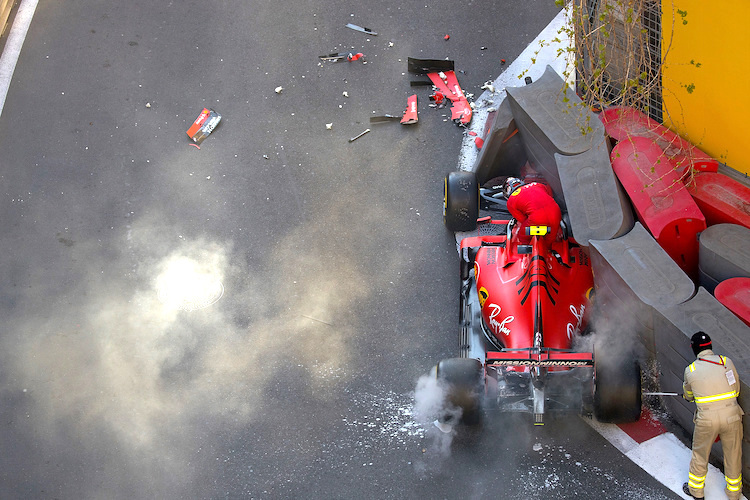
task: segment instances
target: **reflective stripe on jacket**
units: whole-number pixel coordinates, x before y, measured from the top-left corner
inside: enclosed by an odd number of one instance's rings
[[[683,390],[685,399],[689,401],[695,401],[699,408],[707,408],[712,406],[716,403],[732,401],[736,402],[740,390],[739,377],[732,361],[728,357],[716,355],[710,350],[704,350],[699,353],[696,360],[685,368]]]

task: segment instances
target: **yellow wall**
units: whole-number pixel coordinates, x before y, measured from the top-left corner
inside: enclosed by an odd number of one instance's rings
[[[662,21],[664,69],[663,80],[664,123],[709,154],[736,170],[750,175],[750,0],[662,0]],[[691,93],[687,87],[695,85]],[[677,10],[684,12],[684,17]]]
[[[13,0],[0,0],[0,35],[4,35],[9,28],[7,23],[11,9],[12,9],[14,2]]]

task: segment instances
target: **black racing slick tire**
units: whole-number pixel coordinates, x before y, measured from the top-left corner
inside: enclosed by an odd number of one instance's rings
[[[641,410],[641,373],[639,364],[632,357],[627,355],[623,358],[616,358],[612,356],[603,356],[597,353],[595,359],[594,399],[593,403],[594,415],[598,421],[606,423],[622,423],[635,422],[640,418]]]
[[[463,358],[451,358],[440,361],[436,368],[436,376],[444,385],[445,391],[445,410],[439,418],[441,422],[453,425],[458,424],[473,426],[481,423],[482,407],[482,398],[484,391],[483,367],[477,359]]]
[[[445,178],[444,187],[444,202],[443,217],[445,226],[450,230],[455,232],[462,231],[470,231],[476,229],[479,212],[479,185],[476,176],[473,172],[458,171],[449,173]]]

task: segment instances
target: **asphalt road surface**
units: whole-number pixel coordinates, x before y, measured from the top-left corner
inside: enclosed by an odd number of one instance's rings
[[[479,437],[449,440],[413,412],[416,382],[439,359],[456,355],[458,279],[454,242],[441,223],[442,176],[455,169],[463,131],[446,119],[447,110],[428,108],[428,87],[410,88],[406,57],[453,59],[465,92],[480,95],[482,83],[496,77],[558,12],[553,0],[381,2],[262,2],[39,0],[0,119],[0,275],[0,499],[265,498],[669,498],[673,495],[616,451],[578,417],[556,420],[539,430],[522,417],[491,417]],[[205,105],[224,115],[219,127],[196,149],[185,132]],[[411,93],[419,94],[419,124],[369,124],[372,114],[401,114]],[[366,62],[320,63],[318,55],[351,50],[365,54]],[[373,29],[377,37],[348,29],[347,22]],[[368,128],[372,131],[354,142],[347,140]]]

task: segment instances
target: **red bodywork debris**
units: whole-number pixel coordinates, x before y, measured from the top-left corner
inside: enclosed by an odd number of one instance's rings
[[[400,123],[405,125],[417,123],[418,119],[417,106],[417,96],[416,94],[409,97],[407,101],[407,107],[401,120]]]
[[[444,72],[432,72],[427,74],[433,85],[453,103],[451,110],[452,114],[451,118],[455,123],[465,125],[470,122],[472,115],[472,110],[459,84],[454,71],[446,71]]]
[[[318,56],[323,61],[340,62],[346,60],[350,62],[355,61],[360,59],[364,62],[366,61],[365,57],[363,53],[342,52],[340,53],[334,53]]]
[[[468,134],[470,136],[476,137],[478,135],[477,133],[473,131],[469,131]]]
[[[446,34],[444,37],[445,40],[449,40],[450,39],[450,35]]]
[[[474,142],[475,142],[477,149],[481,150],[483,146],[484,142],[484,141],[482,138],[478,137],[476,137]]]
[[[436,104],[442,104],[445,98],[444,94],[440,92],[435,92],[435,93],[429,96],[430,100],[435,101]]]
[[[501,64],[505,64],[506,62],[506,60],[505,59],[501,59]]]
[[[204,107],[200,114],[187,131],[187,134],[195,143],[200,144],[215,128],[219,123],[221,119],[221,115],[212,109]]]

